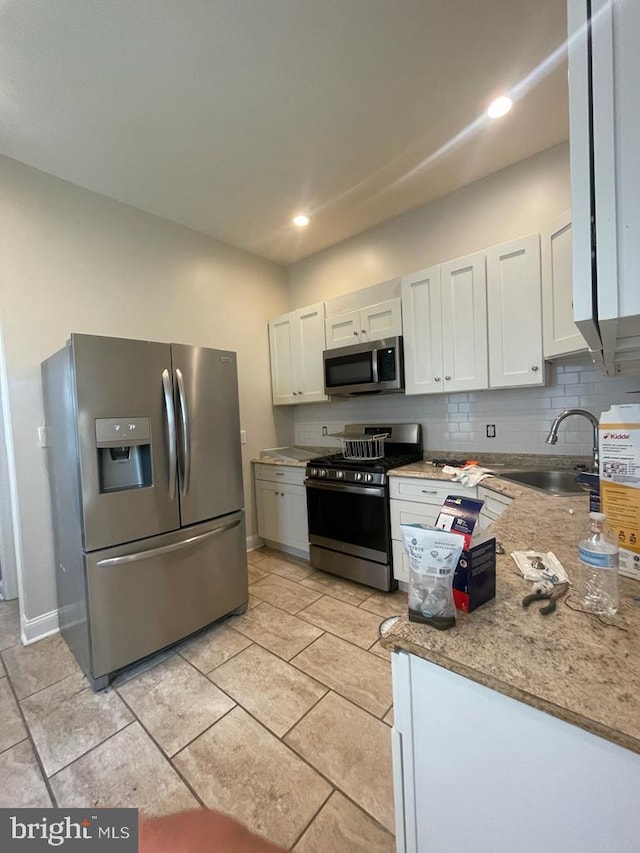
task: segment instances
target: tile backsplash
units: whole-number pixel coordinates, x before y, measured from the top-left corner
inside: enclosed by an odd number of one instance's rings
[[[330,403],[303,405],[295,408],[295,444],[314,446],[335,446],[337,440],[322,436],[324,426],[329,433],[341,431],[346,423],[370,422],[374,423],[414,421],[422,423],[424,448],[458,452],[473,451],[570,455],[590,455],[592,447],[592,430],[586,419],[579,417],[568,418],[560,427],[556,446],[546,445],[545,440],[554,417],[566,408],[583,408],[598,416],[613,403],[640,402],[640,390],[640,377],[605,377],[594,368],[589,357],[585,355],[547,363],[546,386],[437,395],[406,396],[401,394],[353,398],[334,398]],[[495,425],[496,438],[486,438],[488,424]]]

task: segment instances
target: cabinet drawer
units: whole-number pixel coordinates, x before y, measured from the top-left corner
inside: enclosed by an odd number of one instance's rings
[[[409,583],[409,559],[404,547],[403,543],[394,540],[392,543],[393,569],[393,575],[396,580]]]
[[[303,485],[305,477],[305,468],[301,467],[294,467],[259,463],[255,465],[255,479],[284,483],[295,485]]]
[[[490,515],[495,519],[512,503],[512,499],[481,486],[478,486],[478,498],[484,501],[483,512],[488,515]]]
[[[402,534],[400,528],[401,524],[421,523],[434,526],[440,511],[440,506],[415,502],[392,500],[390,501],[391,531],[392,539],[402,541]]]
[[[448,481],[413,478],[404,478],[390,477],[390,498],[406,500],[442,506],[447,496],[452,494],[475,498],[477,494],[477,487],[466,487],[454,482]]]

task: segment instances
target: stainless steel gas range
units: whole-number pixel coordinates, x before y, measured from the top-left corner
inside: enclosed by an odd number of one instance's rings
[[[307,500],[311,566],[387,592],[396,587],[393,575],[388,480],[387,473],[390,469],[422,459],[421,426],[415,424],[349,424],[342,435],[345,453],[311,459],[307,466],[305,483]],[[382,454],[380,459],[365,458]]]

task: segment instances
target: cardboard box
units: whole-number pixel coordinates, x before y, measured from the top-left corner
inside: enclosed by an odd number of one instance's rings
[[[464,549],[456,568],[453,581],[453,597],[457,609],[468,613],[495,597],[496,585],[496,568],[495,537],[484,531],[478,530],[479,515],[484,502],[480,499],[458,496],[454,494],[446,498],[436,523],[436,528],[460,534],[465,539]]]
[[[640,404],[624,404],[611,407],[608,411],[602,413],[599,426],[600,490],[602,512],[606,514],[609,528],[617,539],[620,550],[619,574],[640,580]]]
[[[469,613],[495,597],[496,589],[496,542],[495,537],[486,531],[481,531],[472,537],[470,547],[464,550],[459,560],[454,574],[453,585],[453,596],[456,608],[464,612]]]

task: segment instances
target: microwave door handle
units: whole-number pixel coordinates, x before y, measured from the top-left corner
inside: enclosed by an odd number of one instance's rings
[[[173,393],[170,375],[168,369],[164,369],[162,373],[162,378],[167,427],[167,436],[169,456],[168,485],[169,497],[173,500],[176,489],[177,465],[176,436],[176,428],[175,411],[173,399]]]
[[[372,356],[372,380],[374,383],[378,383],[378,350],[374,349],[371,354]]]

